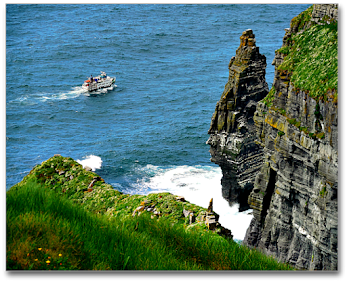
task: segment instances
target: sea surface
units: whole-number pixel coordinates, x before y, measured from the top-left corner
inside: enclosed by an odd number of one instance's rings
[[[190,5],[127,5],[123,4],[107,5],[88,4],[84,5],[27,5],[7,4],[6,9],[6,190],[24,178],[32,168],[56,154],[73,158],[83,164],[91,166],[96,172],[116,189],[129,193],[142,194],[165,191],[184,196],[187,200],[207,208],[210,199],[214,198],[214,210],[220,214],[221,224],[232,230],[235,239],[242,239],[251,218],[248,211],[239,214],[237,206],[230,207],[221,195],[221,169],[210,161],[209,147],[206,143],[212,114],[228,79],[228,64],[240,43],[239,38],[244,30],[252,29],[261,53],[267,57],[267,81],[270,88],[274,78],[274,68],[271,64],[276,50],[281,47],[285,29],[289,27],[291,19],[310,6],[295,4],[280,5],[269,4],[219,5],[204,4]],[[97,76],[103,70],[111,77],[116,77],[116,87],[93,95],[84,92],[80,86],[89,75]]]

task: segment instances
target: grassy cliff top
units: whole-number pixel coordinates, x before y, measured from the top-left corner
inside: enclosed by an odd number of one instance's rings
[[[106,183],[101,177],[94,172],[86,170],[78,163],[71,158],[67,158],[59,155],[53,157],[34,167],[28,175],[19,183],[13,186],[10,190],[18,190],[30,183],[34,182],[48,189],[53,190],[59,195],[63,196],[76,203],[81,205],[89,211],[98,214],[105,214],[110,217],[119,216],[132,216],[138,207],[147,207],[142,209],[138,209],[135,213],[142,212],[147,212],[148,207],[153,215],[153,210],[157,218],[165,217],[175,223],[184,223],[188,220],[183,216],[183,209],[190,211],[197,215],[206,211],[206,209],[188,202],[181,198],[170,193],[154,193],[146,195],[134,195],[126,194],[114,189],[111,185]]]
[[[337,21],[327,18],[322,18],[319,25],[311,21],[313,6],[308,9],[296,17],[291,22],[291,26],[289,36],[285,37],[283,46],[277,52],[283,55],[284,59],[282,64],[278,66],[278,70],[289,74],[291,82],[295,88],[308,92],[310,96],[316,99],[322,99],[327,100],[328,95],[333,95],[334,102],[337,102],[338,84],[338,38]]]
[[[6,194],[6,270],[293,270],[290,266],[279,263],[274,259],[255,250],[251,250],[233,241],[218,235],[206,228],[204,223],[188,224],[183,214],[183,209],[193,211],[197,215],[207,210],[168,193],[163,193],[144,195],[128,195],[115,190],[96,174],[85,170],[74,159],[55,156],[36,167],[19,183],[12,187]]]

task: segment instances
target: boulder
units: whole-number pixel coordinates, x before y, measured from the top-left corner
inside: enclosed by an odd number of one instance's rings
[[[142,205],[138,207],[133,211],[132,215],[134,218],[135,215],[139,215],[141,211],[142,212],[145,208],[146,207]]]
[[[180,196],[177,196],[175,199],[178,201],[185,202],[186,201],[184,197]]]
[[[86,166],[84,167],[85,171],[92,171],[92,168],[88,167],[90,166]]]
[[[205,223],[209,230],[213,230],[217,227],[217,223],[215,215],[211,214],[212,215],[207,215],[205,221]]]

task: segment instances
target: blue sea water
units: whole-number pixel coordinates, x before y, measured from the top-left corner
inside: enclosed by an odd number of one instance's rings
[[[6,9],[6,190],[20,181],[36,165],[56,154],[71,157],[94,168],[98,174],[117,189],[125,192],[142,194],[159,191],[167,191],[184,196],[190,201],[207,207],[210,198],[214,197],[216,211],[221,213],[221,223],[232,229],[235,238],[241,239],[249,221],[243,220],[245,227],[234,224],[233,215],[242,216],[222,199],[220,184],[221,172],[219,167],[210,162],[209,146],[205,144],[211,118],[228,78],[228,64],[240,42],[239,38],[244,29],[252,29],[261,53],[267,57],[267,82],[271,88],[275,68],[271,65],[276,49],[281,47],[285,28],[289,28],[291,19],[309,7],[309,5],[292,4],[280,5],[269,4],[219,5],[204,4],[190,5],[127,5],[123,4],[105,5],[90,4],[86,5],[61,4],[57,5],[27,5],[7,4]],[[80,86],[90,74],[98,75],[102,71],[117,78],[115,89],[95,95],[87,95]],[[243,212],[244,217],[251,218]]]

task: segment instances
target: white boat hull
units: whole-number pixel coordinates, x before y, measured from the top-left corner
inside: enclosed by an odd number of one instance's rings
[[[96,77],[93,82],[87,81],[89,82],[85,82],[82,86],[82,89],[90,92],[105,88],[107,88],[111,86],[115,83],[116,79],[117,78],[109,77],[104,78]]]

